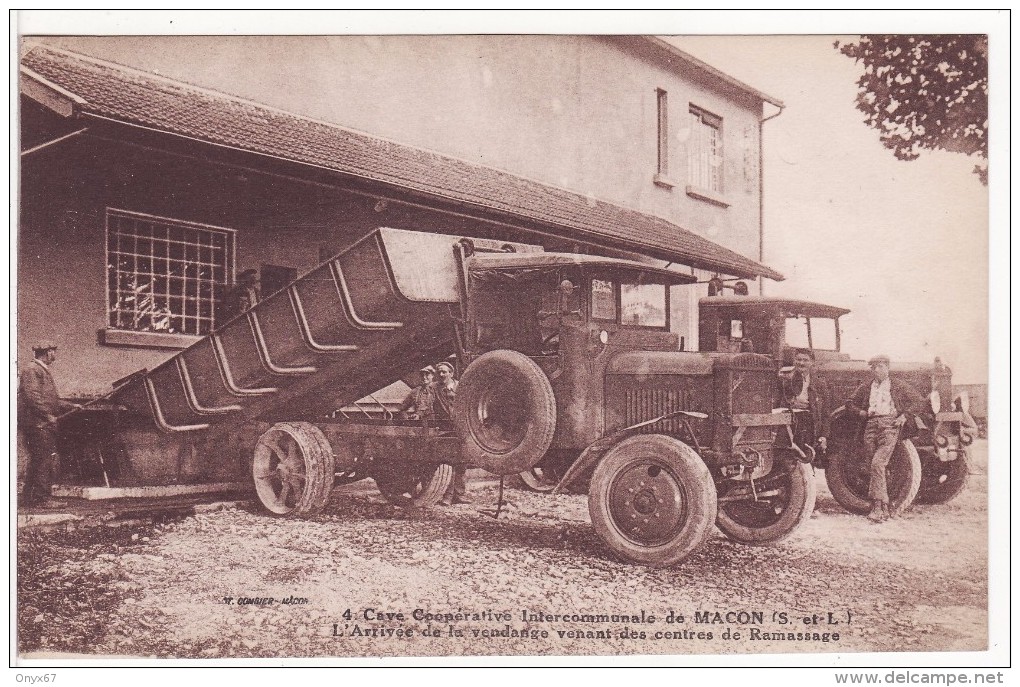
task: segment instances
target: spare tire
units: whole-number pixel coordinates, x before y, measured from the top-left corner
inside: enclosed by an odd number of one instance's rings
[[[454,401],[452,417],[461,440],[462,455],[466,462],[498,475],[515,474],[531,468],[543,458],[551,445],[556,425],[556,403],[551,385],[545,374],[535,362],[521,353],[509,350],[496,350],[481,355],[468,366],[459,383]]]

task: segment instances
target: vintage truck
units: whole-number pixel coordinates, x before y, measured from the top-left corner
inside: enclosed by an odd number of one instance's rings
[[[866,513],[871,506],[868,499],[869,461],[860,452],[863,423],[845,411],[843,404],[859,384],[872,378],[868,364],[840,352],[840,318],[850,310],[795,299],[717,295],[699,300],[699,342],[701,351],[724,351],[752,349],[766,354],[784,366],[792,364],[795,348],[811,348],[816,360],[813,373],[827,382],[831,393],[832,419],[828,453],[818,455],[813,464],[825,469],[825,479],[835,499],[850,512]],[[969,470],[968,448],[977,434],[973,425],[954,397],[950,369],[937,358],[930,364],[893,361],[889,374],[911,385],[922,397],[929,399],[930,407],[918,417],[917,429],[909,428],[912,438],[901,441],[888,469],[891,511],[900,512],[916,503],[945,503],[956,497],[966,486]]]
[[[549,253],[533,246],[381,228],[157,367],[121,379],[111,393],[70,417],[63,427],[74,434],[74,447],[124,474],[139,473],[143,461],[190,465],[194,480],[216,480],[247,471],[263,509],[282,516],[310,516],[323,510],[334,486],[372,476],[385,497],[398,504],[424,506],[436,503],[449,484],[452,465],[469,464],[503,476],[542,467],[562,475],[557,488],[587,488],[593,525],[610,550],[628,561],[654,566],[676,564],[702,544],[716,523],[729,538],[748,544],[770,544],[788,535],[812,512],[816,493],[808,454],[793,443],[791,412],[776,409],[777,358],[759,353],[732,351],[684,352],[670,326],[670,292],[694,280],[689,275],[630,260],[589,255]],[[422,365],[452,359],[462,374],[450,422],[403,420],[382,406],[350,405],[398,379],[410,379]]]

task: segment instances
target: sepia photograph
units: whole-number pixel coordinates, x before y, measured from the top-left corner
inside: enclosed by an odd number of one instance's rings
[[[833,668],[966,666],[968,681],[995,682],[993,667],[1009,667],[1009,628],[1001,625],[1008,593],[1008,416],[1003,360],[990,357],[990,308],[992,263],[1006,264],[1008,217],[988,193],[1008,180],[1008,121],[988,113],[1009,83],[989,84],[989,61],[1009,54],[1008,11],[876,16],[821,12],[785,31],[786,12],[260,12],[12,12],[10,401],[11,667],[378,665],[759,666]],[[881,682],[939,682],[936,675],[861,670]]]

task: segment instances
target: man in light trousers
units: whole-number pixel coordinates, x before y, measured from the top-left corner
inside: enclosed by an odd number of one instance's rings
[[[883,522],[891,517],[887,478],[887,468],[903,431],[908,434],[917,428],[912,416],[921,410],[924,400],[911,386],[889,377],[890,360],[887,355],[876,355],[868,361],[873,374],[873,380],[864,383],[857,388],[846,404],[847,408],[866,419],[864,438],[865,450],[870,459],[869,497],[872,507],[867,517],[874,522]]]

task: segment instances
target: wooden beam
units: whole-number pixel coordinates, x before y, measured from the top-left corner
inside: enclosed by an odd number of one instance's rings
[[[50,82],[40,75],[27,68],[21,67],[20,90],[22,94],[46,108],[64,117],[71,117],[75,112],[75,106],[87,102],[78,96]]]

